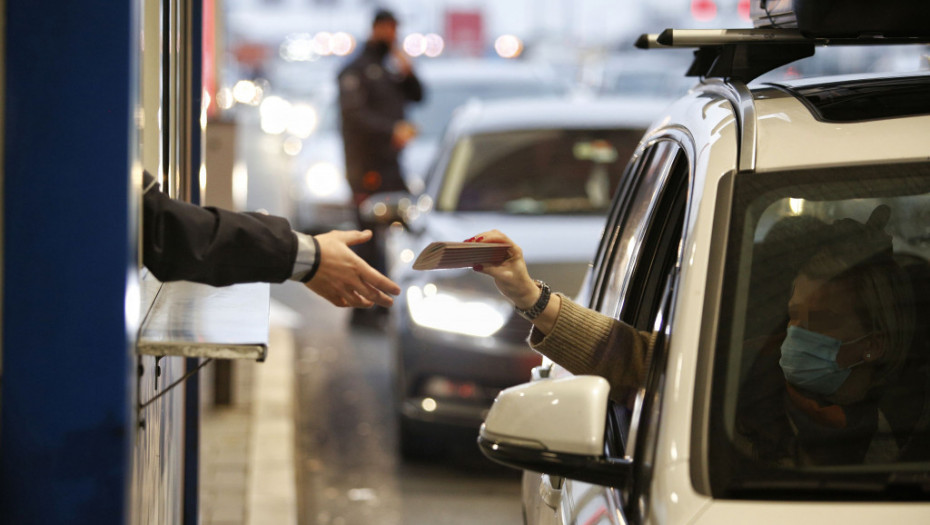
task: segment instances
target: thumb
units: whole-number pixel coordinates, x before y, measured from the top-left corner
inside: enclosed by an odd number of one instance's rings
[[[339,232],[343,241],[349,246],[351,246],[363,243],[371,239],[372,235],[371,230],[357,231],[359,230],[352,230],[348,231]]]

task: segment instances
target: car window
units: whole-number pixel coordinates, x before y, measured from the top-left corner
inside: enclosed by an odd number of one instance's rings
[[[533,215],[566,213],[577,214],[604,214],[607,210],[626,161],[633,153],[643,132],[639,129],[535,129],[470,135],[460,139],[453,150],[438,197],[437,209],[443,211],[496,212]]]
[[[662,140],[647,148],[642,157],[644,161],[636,167],[631,174],[631,180],[636,184],[629,192],[617,194],[615,210],[618,206],[620,211],[613,216],[603,238],[604,242],[599,251],[605,256],[599,273],[603,276],[599,280],[598,294],[591,306],[605,314],[618,318],[629,279],[643,239],[649,213],[660,194],[661,182],[665,180],[679,151],[678,146],[674,142]]]
[[[690,168],[687,157],[676,143],[667,142],[662,146],[668,156],[655,156],[653,160],[669,166],[666,177],[653,180],[651,186],[642,185],[637,193],[650,195],[653,205],[644,216],[631,214],[627,218],[638,222],[626,224],[626,230],[638,225],[641,235],[631,272],[624,272],[618,267],[613,268],[614,273],[629,273],[626,290],[620,302],[619,318],[640,331],[652,333],[650,351],[646,358],[647,382],[635,393],[635,402],[622,406],[613,402],[608,417],[610,432],[608,439],[614,441],[607,448],[609,454],[618,451],[633,458],[634,470],[633,482],[625,496],[629,501],[640,501],[649,497],[647,492],[654,462],[655,444],[660,416],[666,361],[666,345],[671,326],[669,315],[674,279],[674,270],[680,258],[679,249],[686,209]]]
[[[730,221],[713,369],[709,474],[714,497],[780,497],[790,485],[794,495],[807,490],[809,498],[844,499],[899,497],[927,498],[927,487],[916,474],[930,468],[930,327],[926,322],[930,309],[930,165],[925,163],[814,169],[765,174],[736,174]]]
[[[618,193],[599,253],[597,272],[609,277],[602,279],[599,294],[601,298],[601,312],[619,318],[639,330],[648,332],[658,329],[656,323],[662,298],[672,269],[678,259],[678,250],[684,218],[689,170],[687,158],[675,142],[661,141],[643,151],[642,162],[634,164],[631,175],[638,183],[629,194]],[[632,413],[631,406],[612,405],[609,421],[608,451],[618,455],[631,452],[627,440]],[[614,240],[610,231],[616,231],[618,240]]]

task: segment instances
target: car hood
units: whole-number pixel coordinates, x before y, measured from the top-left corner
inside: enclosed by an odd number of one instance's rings
[[[418,236],[414,252],[418,253],[432,241],[460,241],[492,229],[497,229],[513,240],[523,251],[530,273],[534,278],[546,281],[554,290],[561,291],[571,296],[576,293],[594,256],[606,221],[605,217],[600,215],[588,216],[566,215],[530,216],[489,213],[456,213],[434,212],[425,217],[423,234]]]

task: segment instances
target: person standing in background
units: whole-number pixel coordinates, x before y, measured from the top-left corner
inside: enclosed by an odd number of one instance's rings
[[[405,103],[422,101],[425,92],[408,58],[396,45],[398,19],[388,10],[377,10],[373,20],[371,34],[361,53],[344,67],[338,77],[342,132],[345,154],[346,174],[356,207],[373,193],[406,190],[398,159],[400,152],[417,134],[415,126],[405,120]],[[371,242],[356,246],[357,253],[371,266],[383,274],[386,270],[383,253],[383,225],[367,223],[359,214],[359,229],[370,229],[374,234]],[[377,308],[372,310],[360,309],[354,311],[353,324],[378,325],[386,310]]]

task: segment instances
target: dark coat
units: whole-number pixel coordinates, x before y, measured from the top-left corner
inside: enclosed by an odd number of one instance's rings
[[[161,192],[151,175],[145,172],[144,181],[142,242],[143,246],[143,264],[161,281],[187,280],[217,286],[248,282],[283,282],[292,275],[297,252],[297,239],[286,219],[257,213],[238,213],[211,207],[202,207],[175,200]]]
[[[392,143],[392,135],[395,124],[404,119],[404,107],[406,102],[423,100],[423,89],[415,74],[403,75],[389,70],[384,65],[388,50],[385,45],[374,42],[368,42],[361,53],[339,73],[339,94],[347,178],[355,195],[372,193],[378,191],[395,191],[405,189],[398,162],[399,151]]]

